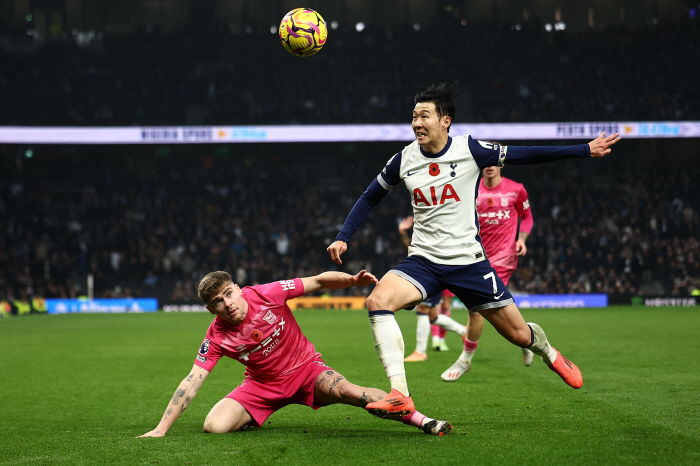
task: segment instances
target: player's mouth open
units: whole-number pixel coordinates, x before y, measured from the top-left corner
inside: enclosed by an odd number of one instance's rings
[[[416,134],[417,139],[418,138],[425,137],[426,135],[426,133],[418,132]]]

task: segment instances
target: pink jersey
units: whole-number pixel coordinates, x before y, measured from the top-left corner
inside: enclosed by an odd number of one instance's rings
[[[480,226],[480,235],[485,252],[492,266],[512,270],[517,267],[517,260],[515,243],[517,238],[518,231],[530,232],[532,225],[532,217],[526,190],[523,185],[514,181],[503,177],[501,182],[494,188],[485,187],[483,178],[480,183],[479,192],[476,203]],[[518,219],[522,219],[519,231],[518,229]]]
[[[242,324],[234,326],[217,316],[210,326],[195,361],[196,365],[208,371],[212,370],[223,355],[243,363],[246,367],[245,378],[269,379],[290,373],[308,361],[322,358],[311,342],[305,337],[298,325],[286,301],[304,294],[302,280],[298,278],[242,288],[242,296],[248,304],[248,312]]]

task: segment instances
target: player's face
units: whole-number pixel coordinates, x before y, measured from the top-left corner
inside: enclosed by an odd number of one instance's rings
[[[217,294],[210,299],[207,306],[208,310],[222,319],[234,325],[240,324],[246,317],[248,310],[248,303],[242,297],[240,288],[233,283],[229,283]]]
[[[500,178],[501,168],[502,167],[486,167],[482,172],[482,174],[485,180],[494,180]]]
[[[447,129],[451,121],[449,116],[439,117],[434,102],[422,102],[415,105],[413,113],[412,126],[417,141],[426,151],[431,153],[438,152],[443,148],[447,138]]]

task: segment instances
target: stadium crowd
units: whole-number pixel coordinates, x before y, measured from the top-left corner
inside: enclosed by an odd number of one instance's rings
[[[370,145],[340,147],[345,154],[330,153],[339,146],[325,145],[286,147],[294,162],[271,146],[252,147],[164,146],[156,150],[143,146],[124,148],[48,148],[30,159],[18,155],[10,177],[0,177],[0,298],[11,301],[40,296],[48,298],[86,295],[86,274],[94,275],[95,297],[157,297],[163,302],[197,303],[196,284],[209,270],[229,270],[237,282],[247,285],[285,278],[312,275],[333,267],[325,252],[359,193],[366,188],[356,180],[369,180],[381,170],[388,150]],[[591,169],[570,160],[560,166],[508,167],[503,174],[526,184],[535,222],[528,244],[529,250],[508,287],[514,292],[543,293],[599,292],[628,297],[638,295],[687,295],[700,287],[700,197],[693,180],[700,179],[698,166],[670,167],[662,177],[648,167],[631,165],[625,157],[611,158]],[[380,277],[406,254],[397,232],[397,220],[410,213],[409,197],[400,186],[374,210],[365,225],[353,238],[341,269],[349,272],[365,268]],[[382,153],[361,156],[352,151]],[[368,290],[352,289],[360,295]]]
[[[620,27],[588,32],[546,31],[542,25],[436,24],[419,28],[382,28],[369,24],[362,33],[346,26],[331,30],[323,52],[304,60],[287,54],[267,26],[247,30],[160,34],[157,29],[127,35],[97,34],[81,42],[71,35],[36,45],[19,43],[9,31],[0,31],[0,106],[0,125],[217,125],[355,123],[408,123],[413,94],[439,76],[445,81],[461,80],[456,122],[700,120],[700,94],[695,71],[700,60],[699,22],[659,24],[631,32]],[[243,285],[283,278],[313,275],[332,266],[325,251],[363,187],[356,182],[373,178],[397,145],[348,144],[281,147],[42,147],[33,158],[25,157],[23,147],[5,146],[0,162],[0,301],[31,303],[31,297],[73,297],[87,294],[86,275],[94,275],[96,297],[155,296],[164,301],[195,302],[198,279],[211,270],[226,269]],[[696,163],[659,170],[610,158],[595,175],[578,167],[507,168],[504,175],[526,184],[536,222],[524,257],[509,287],[515,292],[542,293],[602,292],[625,297],[640,295],[685,295],[700,288],[700,197],[692,181],[700,178]],[[397,220],[410,213],[408,197],[397,188],[379,206],[351,243],[343,268],[353,272],[365,267],[379,277],[406,254],[396,231]],[[422,44],[440,34],[440,55]]]
[[[35,47],[11,47],[11,41],[0,42],[4,66],[0,67],[0,125],[62,126],[151,125],[218,125],[352,123],[395,123],[407,121],[405,110],[415,92],[437,76],[446,81],[458,79],[462,82],[458,122],[492,122],[700,120],[700,95],[695,70],[700,67],[700,22],[691,21],[681,24],[660,24],[632,32],[619,27],[587,32],[548,31],[539,23],[512,25],[437,23],[414,30],[408,27],[390,28],[369,25],[360,33],[347,24],[329,32],[329,40],[322,53],[302,59],[286,53],[268,26],[246,30],[160,34],[157,29],[124,36],[100,33],[78,45],[77,35]],[[439,55],[423,44],[440,36]]]

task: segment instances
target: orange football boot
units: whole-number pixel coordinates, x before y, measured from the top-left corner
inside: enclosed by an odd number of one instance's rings
[[[412,354],[405,358],[404,357],[404,362],[412,362],[425,361],[428,359],[427,354],[422,354],[416,351],[415,350]]]
[[[567,384],[576,389],[580,388],[583,382],[582,375],[580,371],[576,365],[567,359],[555,348],[553,348],[557,353],[557,357],[552,365],[548,365],[548,367],[559,375]]]
[[[384,399],[368,404],[365,409],[371,414],[381,417],[390,414],[398,414],[407,415],[416,409],[410,396],[405,396],[395,389],[392,389],[388,395]]]

